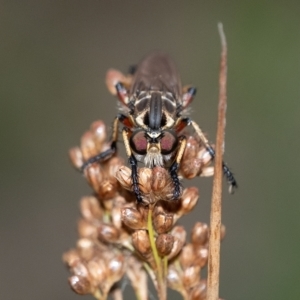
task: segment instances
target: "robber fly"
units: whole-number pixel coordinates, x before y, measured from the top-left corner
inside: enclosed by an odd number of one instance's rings
[[[138,161],[144,163],[149,169],[159,165],[168,169],[174,186],[173,193],[173,200],[178,199],[181,195],[181,191],[179,179],[177,173],[186,145],[186,137],[180,134],[185,127],[191,126],[205,147],[212,159],[215,157],[215,152],[198,125],[190,118],[182,115],[193,99],[196,93],[196,89],[192,87],[187,88],[185,92],[182,91],[181,82],[179,75],[174,63],[167,55],[160,53],[154,53],[141,61],[137,66],[132,79],[131,85],[126,87],[121,81],[115,85],[116,93],[123,107],[123,112],[117,115],[114,122],[111,146],[109,149],[93,157],[84,163],[82,170],[92,163],[99,161],[105,161],[114,155],[117,150],[117,143],[119,124],[123,124],[122,134],[126,151],[128,157],[132,172],[133,191],[138,202],[142,202],[142,195],[139,186],[137,167]],[[237,187],[236,179],[223,161],[223,171],[232,190]]]

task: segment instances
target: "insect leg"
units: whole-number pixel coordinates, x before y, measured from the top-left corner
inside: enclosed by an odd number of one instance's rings
[[[106,80],[105,78],[107,88],[112,95],[117,95],[116,85],[119,83],[120,83],[128,90],[130,89],[132,81],[132,75],[125,75],[119,71],[114,69],[109,69],[106,74]]]
[[[125,87],[124,86],[121,82],[118,82],[115,86],[117,93],[118,99],[119,97],[120,102],[127,106],[127,105],[129,101],[128,93]]]
[[[211,146],[200,128],[197,123],[196,123],[188,118],[186,118],[186,120],[187,124],[192,126],[200,139],[204,144],[211,157],[212,157],[213,160],[215,156],[215,152],[214,150]],[[231,193],[235,192],[234,191],[237,187],[238,186],[233,174],[225,163],[222,160],[222,164],[223,172],[227,179],[227,181],[229,184],[229,192]]]
[[[135,64],[131,65],[130,65],[128,69],[128,73],[131,75],[134,75],[135,74],[137,69],[137,65]]]
[[[102,162],[107,160],[113,156],[116,152],[117,150],[117,146],[118,132],[119,122],[126,123],[126,125],[130,124],[130,120],[127,116],[120,114],[114,119],[113,126],[112,140],[111,145],[109,149],[94,156],[88,159],[81,167],[81,172],[82,172],[90,165],[96,162]]]
[[[137,165],[137,161],[132,152],[130,147],[128,135],[128,128],[124,127],[122,131],[122,132],[126,153],[128,157],[132,172],[131,177],[132,177],[133,191],[135,195],[138,202],[141,203],[142,201],[142,197],[139,186],[138,178]]]
[[[186,145],[186,138],[185,136],[181,136],[179,142],[180,143],[179,148],[177,152],[175,160],[172,164],[169,170],[170,175],[172,179],[174,187],[173,195],[173,199],[175,200],[179,198],[181,195],[181,187],[177,172],[178,172],[179,165],[183,155]]]
[[[183,94],[182,99],[182,109],[184,109],[188,106],[189,106],[193,99],[196,94],[197,91],[195,87],[187,87]]]

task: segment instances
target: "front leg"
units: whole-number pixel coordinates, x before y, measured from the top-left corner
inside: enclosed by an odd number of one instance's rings
[[[138,176],[137,167],[137,161],[133,154],[129,157],[129,161],[131,168],[132,174],[131,172],[132,184],[132,188],[135,195],[138,203],[140,203],[143,201],[141,193],[139,186]]]
[[[132,173],[131,174],[133,189],[133,191],[136,197],[138,203],[140,203],[143,201],[142,198],[141,192],[139,186],[138,176],[137,167],[137,161],[132,152],[131,149],[129,142],[129,136],[128,138],[129,132],[128,128],[124,127],[126,128],[123,128],[122,132],[126,153],[129,159],[129,165],[130,163]]]
[[[215,152],[204,135],[198,124],[191,120],[190,120],[188,121],[187,121],[194,129],[198,136],[204,144],[206,148],[212,159],[216,158],[215,157]],[[238,186],[233,174],[223,160],[222,162],[223,174],[224,174],[226,178],[229,185],[229,193],[233,194],[235,190]]]
[[[109,159],[115,154],[117,149],[116,144],[117,143],[113,141],[111,144],[111,147],[107,150],[98,154],[97,155],[90,158],[81,166],[80,171],[83,172],[87,167],[96,162],[101,162],[105,161]]]
[[[179,142],[180,143],[179,146],[176,156],[175,160],[172,164],[169,170],[170,175],[173,183],[174,188],[173,195],[173,200],[178,200],[176,199],[180,198],[182,192],[181,187],[181,185],[178,176],[178,169],[184,152],[186,145],[186,138],[185,136],[181,136]]]
[[[198,124],[193,121],[189,118],[185,117],[180,117],[182,118],[179,118],[176,124],[176,130],[178,133],[183,130],[186,126],[192,126],[201,142],[203,143],[205,147],[212,159],[216,158],[215,157],[215,152],[211,145],[209,143],[207,139],[198,125]],[[222,162],[223,174],[224,174],[226,178],[229,185],[229,193],[234,193],[235,190],[238,186],[233,174],[223,160]]]
[[[115,119],[113,125],[112,141],[109,149],[96,155],[90,158],[81,166],[80,171],[83,172],[87,167],[96,162],[102,162],[106,161],[112,157],[117,151],[118,128],[120,122],[130,126],[131,123],[130,118],[122,114],[119,114]]]

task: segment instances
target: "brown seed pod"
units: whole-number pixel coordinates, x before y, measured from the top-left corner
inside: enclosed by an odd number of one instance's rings
[[[156,232],[160,234],[163,233],[165,233],[171,230],[173,226],[173,214],[166,213],[162,211],[158,213],[155,213],[155,209],[154,208],[153,221],[153,225]]]
[[[177,213],[177,215],[183,215],[187,214],[193,210],[197,203],[199,196],[199,192],[197,188],[193,187],[187,187],[183,192],[183,194],[181,198],[181,205],[180,209]]]
[[[197,158],[187,158],[186,160],[185,158],[181,164],[181,172],[184,177],[184,178],[191,179],[199,175],[199,171],[202,169],[203,165],[203,163],[201,159]]]
[[[192,233],[192,237],[191,237],[193,245],[197,246],[200,245],[204,245],[208,243],[209,233],[209,228],[207,224],[199,222],[198,222],[193,226]]]
[[[76,247],[80,256],[82,259],[87,260],[91,259],[94,253],[94,242],[90,239],[86,238],[82,238],[77,241],[77,245]]]
[[[112,223],[116,228],[121,229],[122,225],[122,215],[121,215],[123,207],[126,203],[126,201],[124,197],[120,196],[115,196],[117,197],[114,197],[112,202],[113,206],[112,205],[111,211]]]
[[[93,122],[90,127],[90,130],[93,135],[96,149],[97,149],[98,153],[99,153],[102,151],[104,151],[103,147],[107,137],[106,134],[106,127],[104,122],[100,120]]]
[[[200,266],[192,265],[183,271],[182,282],[184,286],[187,290],[194,286],[199,282],[200,276],[200,270],[201,270]]]
[[[115,196],[117,192],[116,182],[112,181],[114,180],[107,179],[105,179],[101,182],[99,182],[99,186],[98,193],[101,200],[109,200]]]
[[[140,229],[146,229],[147,227],[147,214],[141,213],[141,211],[136,209],[135,207],[123,207],[122,209],[121,207],[121,212],[122,222],[127,226],[130,228],[135,230]],[[142,206],[140,209],[144,210],[144,208]]]
[[[93,134],[89,131],[88,131],[82,136],[81,141],[81,150],[84,160],[88,160],[89,158],[94,156],[98,154],[98,151],[96,147]]]
[[[75,168],[80,169],[84,162],[83,159],[82,153],[79,147],[74,147],[69,150],[69,156],[72,163]]]
[[[170,260],[176,256],[180,252],[182,248],[185,243],[186,239],[186,232],[183,226],[176,226],[172,229],[171,233],[174,237],[174,242],[173,247],[169,255],[168,254],[168,259]]]
[[[124,165],[124,161],[122,158],[118,157],[112,157],[109,161],[109,163],[105,165],[104,164],[105,169],[105,173],[106,177],[108,177],[112,182],[117,181],[116,177],[116,173],[119,169],[120,168]]]
[[[84,174],[88,182],[93,189],[96,193],[99,193],[100,188],[103,183],[104,179],[103,173],[100,165],[98,164],[94,164],[88,167],[84,170]]]
[[[200,174],[201,177],[210,177],[214,175],[214,167],[212,166],[208,167],[206,167],[202,168],[202,170]]]
[[[190,243],[183,247],[179,257],[179,261],[181,265],[182,269],[186,269],[192,265],[193,265],[195,261],[195,257],[194,248],[192,244]]]
[[[200,159],[201,159],[203,166],[205,166],[209,164],[212,160],[211,154],[210,153],[206,148],[202,148],[198,153],[197,157]]]
[[[132,190],[131,169],[125,166],[122,166],[117,170],[115,175],[117,179],[122,186],[124,188],[128,190]]]
[[[169,179],[170,175],[169,177],[168,171],[164,168],[160,167],[154,167],[152,170],[151,184],[151,188],[154,193],[161,193],[163,189],[167,186]]]
[[[85,220],[86,219],[80,219],[78,222],[78,233],[80,238],[88,238],[96,240],[98,236],[98,225],[100,222],[99,220],[96,224],[96,221],[93,222]]]
[[[197,246],[194,248],[195,258],[194,263],[202,268],[203,267],[207,264],[208,258],[208,247],[202,246]]]
[[[199,151],[199,142],[192,136],[187,137],[187,142],[186,146],[180,166],[180,172],[183,176],[185,178],[194,178],[197,174],[202,165],[201,160],[197,160],[197,155]]]
[[[187,138],[187,142],[183,157],[183,159],[189,158],[193,158],[197,157],[198,154],[200,149],[199,143],[194,136],[190,136]]]
[[[76,263],[80,261],[80,257],[78,251],[74,249],[71,249],[63,254],[63,258],[62,258],[64,263],[70,268],[72,268]]]
[[[168,201],[172,200],[173,198],[174,187],[169,173],[167,169],[160,167],[156,167],[152,169],[151,190],[155,197],[155,201],[163,200]],[[180,187],[181,191],[179,192],[182,193],[182,188]]]
[[[206,298],[207,293],[206,292],[206,286],[207,288],[206,280],[201,280],[197,285],[192,288],[189,294],[189,299],[194,300],[205,300]]]
[[[197,175],[201,176],[202,177],[208,177],[213,176],[214,172],[214,166],[209,166],[210,162],[211,164],[212,158],[209,152],[204,147],[198,154],[198,158],[201,159],[202,165],[202,166]]]
[[[199,141],[192,136],[187,138],[187,144],[180,167],[180,171],[184,178],[188,178],[190,179],[200,175],[206,177],[213,175],[213,167],[208,167],[212,160],[211,156],[204,146],[199,145]]]
[[[145,255],[147,255],[152,251],[148,234],[149,233],[145,230],[136,230],[132,235],[132,242],[134,247],[138,252],[144,256]]]
[[[89,273],[85,263],[81,260],[77,260],[79,261],[74,261],[71,267],[71,272],[75,275],[82,277],[88,278],[89,277]]]
[[[182,272],[179,271],[178,268],[176,268],[175,264],[170,264],[168,267],[167,281],[168,285],[170,288],[175,290],[180,291],[182,290],[182,280],[181,275],[182,277]]]
[[[93,287],[88,279],[88,278],[75,275],[70,277],[69,278],[68,280],[71,287],[74,292],[81,295],[92,294],[95,290],[95,288]]]
[[[145,259],[147,262],[152,261],[153,258],[152,251],[148,234],[149,233],[145,230],[136,230],[132,235],[132,243],[137,252],[141,255],[141,257]]]
[[[80,201],[80,209],[82,217],[87,220],[101,219],[103,214],[103,212],[100,206],[99,202],[97,198],[93,196],[84,196],[86,197],[82,197]]]
[[[148,168],[140,168],[138,171],[139,183],[140,191],[144,194],[149,194],[151,190],[151,186],[152,170]]]
[[[88,261],[87,264],[87,268],[89,272],[90,276],[91,283],[95,286],[99,285],[99,284],[107,279],[108,274],[108,270],[107,265],[104,259],[98,257],[94,257],[93,259]]]
[[[101,280],[99,280],[99,284],[102,291],[104,295],[108,294],[115,282],[119,281],[124,274],[125,272],[125,268],[124,259],[123,255],[119,254],[114,254],[109,260],[105,260],[105,272],[102,274],[106,276]]]
[[[173,247],[174,241],[174,237],[170,234],[159,234],[157,237],[155,242],[159,255],[163,257],[169,255]]]
[[[108,275],[111,281],[115,282],[117,281],[124,275],[125,271],[125,260],[123,255],[121,254],[116,254],[112,259],[108,261]]]
[[[99,225],[98,230],[98,238],[103,242],[108,243],[112,243],[117,242],[120,235],[120,233],[118,229],[112,225],[110,224],[103,223]]]

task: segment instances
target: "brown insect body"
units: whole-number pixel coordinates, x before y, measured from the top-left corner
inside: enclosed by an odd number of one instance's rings
[[[146,167],[152,168],[156,166],[160,166],[168,168],[173,182],[174,188],[173,198],[176,199],[180,197],[181,193],[181,188],[177,173],[178,169],[186,144],[186,137],[180,134],[183,129],[187,126],[191,126],[194,130],[200,140],[205,146],[213,160],[215,154],[213,149],[197,124],[189,118],[181,115],[191,102],[197,90],[193,87],[182,89],[180,77],[174,63],[167,55],[160,53],[155,53],[148,56],[139,63],[129,85],[119,81],[115,86],[116,91],[123,108],[122,113],[117,116],[114,123],[112,141],[110,149],[88,160],[82,167],[82,170],[92,163],[105,160],[111,157],[116,151],[116,145],[118,134],[118,129],[120,121],[124,126],[122,132],[126,151],[132,171],[133,192],[135,193],[138,202],[142,202],[142,196],[139,187],[137,172],[137,161],[145,162]],[[237,186],[235,179],[227,166],[223,162],[223,171],[232,189]]]
[[[178,142],[177,132],[173,129],[178,117],[178,107],[182,106],[181,95],[181,85],[179,75],[173,62],[167,55],[155,53],[145,58],[138,66],[133,78],[132,86],[129,92],[129,100],[134,108],[132,119],[136,126],[130,139],[130,144],[135,155],[138,161],[143,161],[147,167],[151,168],[155,166],[168,166],[174,157]]]

